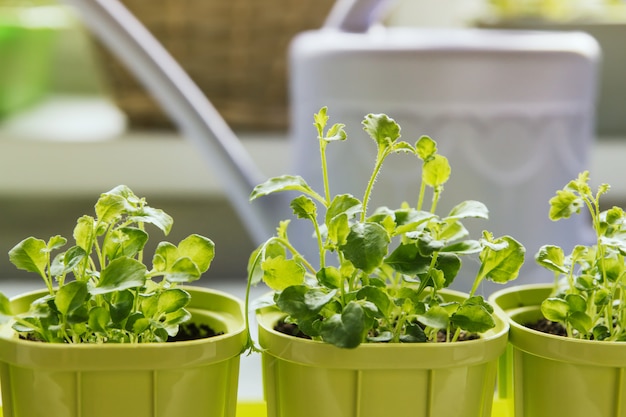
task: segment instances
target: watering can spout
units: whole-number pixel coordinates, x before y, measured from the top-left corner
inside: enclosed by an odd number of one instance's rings
[[[323,27],[331,29],[335,29],[347,32],[365,32],[373,25],[381,20],[381,16],[385,13],[396,0],[337,0],[330,12]]]
[[[118,0],[64,0],[66,4],[75,8],[86,25],[127,67],[152,95],[179,128],[182,134],[193,143],[219,179],[229,199],[254,242],[259,244],[271,236],[282,212],[278,207],[289,207],[282,200],[285,196],[279,194],[250,203],[249,196],[254,186],[266,179],[258,170],[250,155],[215,108],[187,74],[155,38],[149,32]]]

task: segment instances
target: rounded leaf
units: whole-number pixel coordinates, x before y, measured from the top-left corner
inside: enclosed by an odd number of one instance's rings
[[[82,306],[88,298],[89,296],[88,288],[86,283],[81,281],[73,281],[63,286],[58,290],[54,301],[57,308],[61,314],[66,315]]]
[[[356,223],[352,228],[346,239],[346,243],[340,247],[346,259],[350,261],[355,267],[360,269],[367,273],[371,272],[381,264],[388,251],[388,246],[390,242],[390,238],[386,230],[378,224],[374,223]]]
[[[301,264],[292,259],[286,259],[281,256],[265,259],[262,264],[263,274],[263,280],[269,287],[275,291],[281,291],[293,285],[298,285],[304,283],[305,269]]]
[[[215,255],[215,245],[213,241],[203,236],[196,234],[192,234],[180,242],[178,246],[178,256],[190,258],[201,273],[206,272],[209,268],[212,261]]]
[[[158,311],[164,313],[171,313],[178,310],[183,308],[190,302],[191,298],[190,294],[188,292],[178,288],[166,290],[158,295]]]
[[[146,267],[140,262],[132,258],[122,257],[114,260],[101,271],[100,279],[95,288],[92,288],[90,292],[95,295],[99,294],[103,294],[114,291],[119,291],[127,289],[140,287],[144,285],[146,278]]]

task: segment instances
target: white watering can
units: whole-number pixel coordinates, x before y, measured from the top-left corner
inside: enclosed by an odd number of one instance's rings
[[[454,97],[437,96],[435,105],[419,98],[426,83],[413,82],[420,77],[436,77],[441,68],[433,66],[421,75],[420,61],[435,62],[436,56],[419,58],[418,51],[427,50],[473,52],[478,56],[495,51],[516,50],[515,37],[512,33],[483,45],[482,35],[466,37],[469,32],[459,31],[448,33],[442,39],[416,29],[378,31],[370,29],[393,0],[338,0],[323,29],[302,34],[294,42],[290,53],[291,67],[292,122],[294,174],[301,174],[316,188],[318,184],[315,132],[311,130],[313,113],[324,105],[328,106],[332,122],[341,122],[351,127],[350,136],[359,134],[361,118],[368,112],[387,113],[403,126],[403,139],[414,142],[422,133],[432,135],[439,143],[442,154],[449,156],[458,181],[449,185],[444,193],[456,201],[471,198],[481,200],[502,217],[495,219],[495,226],[514,236],[532,236],[531,243],[521,239],[528,249],[527,270],[532,269],[536,241],[564,246],[580,241],[587,229],[583,224],[550,225],[547,215],[547,199],[586,166],[593,129],[593,99],[595,95],[595,64],[599,49],[591,37],[581,34],[567,38],[563,60],[581,58],[580,68],[574,72],[581,91],[578,104],[552,102],[545,108],[534,106],[525,108],[527,120],[542,136],[538,142],[517,132],[519,119],[512,117],[508,122],[494,125],[505,130],[496,132],[485,123],[492,119],[472,118],[473,90],[469,88],[461,109],[455,108]],[[274,233],[278,221],[291,215],[288,211],[290,196],[281,193],[249,203],[248,198],[253,187],[267,179],[258,171],[246,150],[218,112],[185,72],[145,28],[116,0],[63,0],[78,10],[87,25],[146,87],[178,126],[184,136],[193,142],[224,185],[224,190],[255,243],[261,243]],[[332,192],[349,192],[360,196],[362,184],[354,184],[350,172],[371,164],[359,162],[359,145],[354,137],[351,144],[329,161],[329,167],[342,177]],[[400,162],[379,178],[373,202],[379,197],[414,196],[413,183],[396,183],[394,172],[406,179],[408,170]],[[470,118],[469,139],[486,149],[459,146],[447,137]],[[307,255],[314,253],[315,243],[308,232],[301,233],[294,222],[290,236],[301,239]],[[511,135],[511,142],[496,142],[501,150],[494,153],[494,146],[481,142],[481,129],[493,135]],[[545,123],[557,108],[565,108],[571,123]],[[520,109],[495,103],[497,117],[517,114]],[[516,154],[525,159],[522,168],[507,169],[507,164]],[[548,35],[534,38],[533,50],[550,49],[550,45],[542,45]],[[398,82],[394,96],[382,85],[384,79]],[[546,208],[522,208],[517,204],[521,198]],[[555,137],[556,141],[545,148],[541,142],[547,134]],[[451,79],[454,91],[463,90],[463,80]],[[482,156],[493,155],[477,167],[471,160]],[[516,61],[496,69],[515,71]],[[568,89],[555,78],[554,88]],[[480,65],[474,65],[473,71],[485,71]],[[506,92],[496,91],[493,96],[506,96]],[[566,39],[567,35],[554,34],[554,38]],[[477,102],[474,111],[481,113],[481,106]],[[356,179],[368,177],[357,171]],[[550,165],[556,153],[561,158]],[[493,230],[491,221],[483,227]],[[542,74],[525,74],[530,78]]]

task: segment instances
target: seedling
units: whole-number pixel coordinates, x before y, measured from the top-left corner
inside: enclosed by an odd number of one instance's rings
[[[546,245],[540,248],[536,256],[537,263],[555,274],[555,290],[553,296],[543,302],[541,308],[546,319],[563,324],[569,337],[598,340],[619,341],[626,341],[626,296],[624,292],[624,280],[626,276],[626,236],[625,215],[623,209],[616,206],[602,212],[599,198],[610,190],[609,184],[601,184],[594,195],[589,184],[589,171],[584,171],[571,181],[550,200],[550,218],[554,221],[565,219],[585,208],[590,216],[596,239],[593,245],[576,245],[567,257],[562,248],[552,245]]]
[[[74,245],[62,251],[69,240],[57,234],[46,241],[32,237],[26,238],[9,251],[10,260],[17,268],[38,274],[45,283],[48,294],[33,303],[29,312],[15,316],[13,327],[23,338],[46,342],[75,343],[122,343],[165,342],[169,337],[177,334],[180,325],[188,321],[192,315],[185,308],[190,300],[190,294],[179,285],[197,280],[209,267],[214,255],[214,243],[207,238],[194,234],[182,240],[177,246],[168,242],[160,242],[155,251],[150,269],[143,263],[144,249],[149,236],[145,229],[145,224],[153,224],[167,236],[173,224],[173,219],[163,211],[148,206],[145,200],[136,196],[128,187],[121,185],[101,195],[95,206],[95,217],[86,215],[79,218],[73,232]],[[6,315],[9,308],[8,300],[2,296],[2,308]]]
[[[348,194],[331,195],[332,182],[327,171],[326,152],[328,144],[347,140],[343,124],[335,124],[326,130],[328,120],[327,109],[323,107],[313,118],[318,134],[324,191],[317,193],[300,176],[283,176],[270,179],[253,190],[251,200],[277,192],[295,190],[301,194],[290,202],[295,216],[311,222],[319,251],[319,265],[314,266],[290,242],[288,234],[289,221],[280,222],[276,234],[254,251],[249,261],[248,298],[250,287],[262,281],[272,289],[276,306],[285,313],[287,322],[295,324],[308,337],[344,348],[354,348],[365,342],[436,342],[439,335],[445,334],[445,341],[457,341],[462,332],[481,333],[494,327],[493,308],[476,292],[483,279],[504,283],[516,278],[524,259],[525,248],[510,236],[495,238],[486,230],[478,240],[468,239],[469,232],[460,221],[470,218],[488,219],[488,209],[479,201],[465,201],[455,206],[445,218],[436,214],[437,205],[451,172],[448,160],[437,152],[436,142],[425,135],[413,145],[400,140],[400,126],[385,114],[368,114],[362,122],[365,131],[378,147],[372,173],[366,185],[362,200]],[[396,153],[413,154],[422,165],[421,184],[416,191],[416,206],[405,203],[398,209],[379,207],[369,212],[368,203],[377,177],[385,160]],[[468,298],[462,302],[449,302],[440,294],[441,290],[451,285],[461,269],[461,256],[478,254],[480,266]],[[433,192],[429,211],[423,209],[428,188]]]

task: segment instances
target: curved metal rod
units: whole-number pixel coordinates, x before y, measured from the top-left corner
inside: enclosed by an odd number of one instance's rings
[[[222,184],[227,196],[253,240],[258,244],[264,241],[273,234],[281,212],[277,207],[290,207],[279,202],[281,195],[263,198],[251,205],[248,198],[253,187],[267,178],[261,175],[252,159],[237,137],[214,107],[188,75],[164,48],[136,18],[117,0],[62,0],[67,4],[75,8],[86,25],[127,67],[152,95],[181,131],[184,136],[193,142]]]

